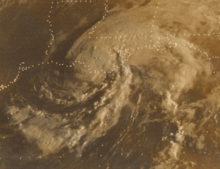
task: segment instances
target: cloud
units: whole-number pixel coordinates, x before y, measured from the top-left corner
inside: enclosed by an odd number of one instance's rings
[[[122,108],[126,105],[128,101],[128,97],[130,93],[131,73],[129,78],[124,79],[120,79],[116,80],[112,86],[112,88],[106,89],[107,86],[100,90],[104,90],[104,93],[97,102],[94,102],[94,107],[85,107],[79,110],[73,109],[72,112],[61,110],[62,112],[58,113],[48,112],[44,110],[40,110],[35,107],[31,106],[27,106],[23,108],[19,108],[17,105],[7,107],[6,113],[11,115],[10,125],[13,126],[18,127],[19,129],[27,139],[31,143],[36,143],[38,147],[42,150],[42,156],[46,156],[50,154],[58,153],[62,148],[67,147],[71,153],[73,149],[77,150],[78,155],[80,155],[89,142],[95,141],[97,138],[101,137],[108,132],[111,128],[117,124],[121,114],[120,113]],[[45,94],[50,93],[49,89],[45,90],[40,90],[39,94],[45,92]],[[93,111],[94,117],[92,118],[84,119]],[[48,98],[44,98],[40,97],[41,100],[46,99],[48,103],[48,101],[53,101],[53,97]],[[79,100],[79,104],[86,102],[86,100],[92,98],[87,98],[83,101]],[[93,93],[93,94],[98,92],[95,87],[90,94]],[[70,105],[65,105],[69,103],[64,103],[63,107],[64,106],[72,106]],[[60,92],[58,88],[56,92]],[[80,142],[83,138],[83,143]]]
[[[69,33],[65,32],[62,30],[60,32],[56,33],[54,42],[52,39],[51,39],[49,43],[50,45],[51,43],[51,45],[48,55],[44,60],[46,63],[50,58],[51,60],[51,54],[52,54],[56,51],[58,46],[65,40],[66,40],[69,35]]]
[[[12,106],[13,107],[8,107],[7,113],[11,114],[12,119],[11,124],[12,125],[17,125],[27,139],[28,139],[30,143],[32,142],[36,142],[38,146],[42,151],[44,156],[49,154],[58,152],[61,149],[66,146],[74,146],[79,140],[85,131],[82,126],[78,130],[74,130],[69,127],[68,127],[67,123],[68,121],[57,114],[53,115],[46,113],[48,112],[36,110],[29,106],[20,110],[18,107]],[[73,142],[69,142],[70,139]]]
[[[0,7],[1,5],[0,10],[1,11],[4,9],[16,4],[20,5],[25,4],[31,5],[35,3],[37,0],[2,0],[0,3]]]

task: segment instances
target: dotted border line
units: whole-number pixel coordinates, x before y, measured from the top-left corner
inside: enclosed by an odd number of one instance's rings
[[[0,91],[1,91],[9,87],[11,83],[12,84],[15,83],[18,79],[20,75],[20,73],[36,66],[37,65],[28,66],[24,67],[20,67],[25,63],[23,62],[22,62],[19,67],[18,73],[17,74],[13,81],[10,81],[8,85],[1,85],[0,87]],[[188,46],[201,53],[205,54],[208,60],[215,59],[219,59],[219,56],[215,56],[209,57],[207,53],[208,52],[204,52],[199,49],[192,46]],[[153,31],[151,31],[151,40],[150,38],[151,45],[147,46],[137,47],[136,50],[147,48],[151,49],[155,49],[154,44],[152,44]],[[119,39],[128,37],[125,35],[123,36],[119,36],[111,37],[113,36],[107,37],[103,37],[104,40],[105,39],[110,39],[114,38]],[[54,9],[54,2],[51,2],[51,9],[49,12],[48,18],[50,18],[52,11],[53,7]],[[54,41],[55,35],[54,37],[53,30],[51,29],[49,29],[50,33],[51,31],[52,41]],[[156,18],[157,9],[160,7],[158,7],[160,3],[161,2],[157,2],[158,6],[156,6],[155,15],[152,17],[155,18]],[[51,21],[47,20],[47,23],[48,21],[50,27],[52,27],[52,25]],[[64,66],[64,65],[63,63],[59,63],[55,62],[60,66]],[[94,29],[98,29],[97,28],[95,25],[92,30],[93,31],[92,35],[94,33]],[[107,7],[108,7],[106,3],[105,2],[106,12],[108,13]],[[40,63],[36,64],[39,66],[44,64],[44,62]],[[152,27],[154,27],[154,19],[153,19],[151,25],[152,23]],[[118,50],[122,56],[123,55],[122,50]],[[66,67],[72,67],[72,65],[65,65]],[[106,18],[106,14],[104,15],[102,20]],[[162,49],[157,49],[159,52],[159,50],[163,50],[166,48],[160,48]],[[168,34],[167,33],[167,38],[169,39],[168,35],[169,36],[173,36]],[[126,59],[127,61],[131,54],[129,54],[129,57]],[[57,1],[57,4],[59,4],[59,1]],[[126,49],[128,51],[132,49]],[[99,37],[96,37],[97,40]],[[124,45],[125,48],[125,44],[122,45],[122,46]],[[175,44],[179,45],[178,43]],[[68,2],[68,1],[69,0],[65,1]],[[108,0],[105,1],[108,2]],[[97,22],[100,23],[100,22],[101,21]],[[102,38],[102,37],[99,38],[103,39]],[[171,40],[170,43],[172,43]],[[52,43],[53,42],[49,43],[52,44]],[[50,46],[51,45],[47,46],[50,47]],[[45,52],[48,53],[48,51]],[[53,61],[50,62],[53,63]],[[46,63],[49,64],[49,62]],[[133,48],[132,51],[134,50]],[[96,69],[95,72],[96,74]],[[64,2],[63,0],[62,2]],[[70,2],[72,2],[71,0]],[[91,0],[90,2],[92,2]],[[76,1],[77,3],[77,0]],[[91,32],[90,33],[91,35]],[[160,41],[160,38],[159,39]],[[90,72],[91,74],[91,71]]]
[[[86,3],[99,2],[103,2],[100,0],[83,0],[85,1],[81,0],[65,0],[67,1],[61,0],[63,1],[51,2],[50,10],[48,14],[48,18],[47,22],[48,22],[50,28],[49,30],[51,37],[50,43],[48,44],[48,48],[45,52],[46,56],[49,55],[49,51],[53,44],[55,40],[54,30],[52,29],[53,25],[51,20],[50,20],[52,12],[54,11],[51,11],[55,8],[55,4],[66,3]],[[106,13],[102,16],[102,20],[104,20],[107,16],[109,11],[108,10],[108,0],[105,0],[104,2],[104,6]],[[95,27],[92,27],[92,32],[89,32],[89,34],[93,34],[97,28],[97,26],[93,26]],[[99,21],[98,24],[102,22],[100,21]]]
[[[84,65],[84,63],[85,62],[77,61],[76,61],[71,64],[66,65],[62,63],[58,63],[58,62],[55,63],[52,61],[45,63],[44,62],[38,63],[37,66],[48,65],[52,63],[58,66],[63,66],[69,68],[75,67],[73,66],[79,64],[81,64],[85,66],[83,67],[90,67],[89,65]],[[122,52],[122,49],[117,49],[123,58],[123,54],[129,54],[127,58],[125,58],[126,62],[132,54],[131,51],[144,49],[145,48],[151,49],[155,49],[153,45],[151,46],[138,47],[135,49],[131,48],[125,49]],[[21,62],[19,68],[18,73],[16,77],[13,81],[9,82],[9,84],[12,84],[16,82],[17,81],[20,74],[20,73],[32,68],[34,68],[37,65],[28,66],[21,66],[25,64],[25,62]],[[0,91],[5,89],[9,87],[11,85],[7,85],[5,86],[1,85],[0,87]],[[53,30],[51,29],[49,29],[50,33],[51,31],[52,41],[54,41],[55,35],[54,37]],[[189,47],[195,49],[193,50],[198,50],[199,52],[203,52],[200,49],[199,49],[192,46]],[[95,29],[97,29],[96,25],[93,30],[88,34],[93,34]],[[50,25],[51,28],[52,26],[52,25],[51,21],[47,20]],[[152,20],[152,27],[154,27],[154,20]],[[106,4],[105,8],[108,14],[107,7],[107,5]],[[157,47],[157,51],[159,50],[163,50],[166,48],[158,49]],[[52,2],[51,10],[53,7],[54,2]],[[173,47],[181,46],[180,44],[176,43],[178,45],[175,46]],[[193,36],[200,36],[200,34],[196,35],[195,33]],[[219,56],[212,56],[215,58],[219,58]],[[104,72],[100,71],[105,74],[109,72],[103,71]],[[105,37],[106,38],[104,39],[109,38],[111,39],[113,37]],[[204,52],[202,53],[206,54],[207,58],[208,56],[206,52]],[[151,31],[151,38],[152,37],[153,31]],[[97,70],[94,70],[94,73],[100,73],[95,71]],[[67,0],[67,2],[73,2],[72,0],[70,1]],[[48,54],[48,50],[44,53]],[[41,159],[43,157],[39,156],[37,156]],[[106,14],[103,18],[104,19],[106,18]],[[109,53],[112,52],[111,48],[109,52]],[[219,25],[220,23],[220,16],[219,18]],[[125,47],[125,44],[121,46],[124,47]],[[52,13],[52,11],[49,11],[49,13]],[[155,11],[155,15],[157,13],[157,11]],[[124,66],[124,63],[122,63],[122,66]],[[62,158],[62,156],[59,156],[59,158]],[[22,158],[23,157],[18,158],[21,160]],[[48,19],[50,16],[51,15],[48,15]],[[158,9],[158,6],[155,8]],[[52,42],[49,44],[52,45]],[[5,139],[5,136],[2,138]],[[0,158],[1,161],[3,159],[1,158]],[[208,36],[210,36],[210,34],[207,35]],[[120,37],[116,37],[114,38],[118,38]],[[152,38],[150,41],[152,42]],[[155,18],[157,16],[154,16],[154,17]],[[209,59],[211,60],[210,56]],[[77,2],[77,1],[78,0],[74,1]],[[87,0],[84,1],[87,2]],[[108,2],[108,1],[109,0],[105,1]],[[175,36],[175,35],[176,34],[172,35]],[[125,37],[127,36],[125,35],[124,35]],[[175,43],[171,43],[174,44],[176,44]],[[91,70],[90,73],[92,73]],[[143,154],[144,153],[140,154],[143,155]],[[99,156],[102,157],[102,155]],[[98,166],[101,167],[101,165]],[[81,0],[79,1],[82,2]],[[220,31],[219,34],[220,36]],[[206,35],[202,35],[205,36],[206,36]],[[64,2],[63,0],[62,2]],[[98,23],[100,23],[99,21]],[[171,34],[170,36],[172,36]],[[90,36],[89,38],[91,38]],[[192,43],[191,45],[193,45]],[[91,0],[90,1],[91,3]],[[57,3],[58,5],[58,2]],[[159,5],[159,2],[158,3]],[[168,34],[167,35],[168,37]],[[185,37],[185,34],[184,35]],[[102,37],[101,38],[102,40]],[[103,144],[102,145],[103,147]],[[123,153],[122,154],[123,156]]]

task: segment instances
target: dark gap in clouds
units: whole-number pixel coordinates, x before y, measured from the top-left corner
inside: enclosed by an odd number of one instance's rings
[[[134,4],[131,2],[129,2],[125,4],[125,8],[128,9],[132,8]]]
[[[148,5],[151,1],[152,0],[144,0],[146,1],[139,6],[144,6]]]
[[[205,99],[207,98],[206,94],[201,92],[201,89],[197,88],[193,88],[195,89],[190,89],[185,93],[182,95],[184,98],[184,95],[187,96],[187,100],[185,97],[185,99],[181,99],[181,95],[180,97],[180,100],[185,101],[187,101],[189,103],[195,102],[199,100]]]
[[[51,59],[59,62],[63,62],[63,63],[67,62],[65,58],[65,57],[67,54],[67,53],[71,48],[75,42],[86,30],[90,28],[90,26],[88,26],[82,29],[81,27],[73,31],[75,32],[73,33],[66,38],[56,49],[55,53],[52,53],[51,55]]]
[[[58,32],[62,31],[69,34],[69,36],[57,47],[55,52],[51,54],[51,58],[55,60],[60,62],[64,62],[65,61],[65,57],[68,51],[71,48],[75,41],[93,25],[99,21],[102,20],[102,17],[105,12],[104,5],[103,3],[100,3],[96,2],[98,3],[90,4],[76,5],[72,7],[71,7],[60,14],[58,14],[61,9],[60,8],[56,9],[54,14],[52,13],[53,16],[52,20],[57,21],[53,23],[53,28],[56,34],[56,32]],[[88,21],[77,27],[80,22],[83,16]],[[69,11],[74,11],[73,15],[69,15]],[[83,11],[87,11],[83,13],[82,14]]]

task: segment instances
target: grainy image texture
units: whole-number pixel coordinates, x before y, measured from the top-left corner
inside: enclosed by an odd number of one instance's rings
[[[220,26],[220,0],[214,0],[0,0],[0,169],[173,169],[220,169],[220,164]]]

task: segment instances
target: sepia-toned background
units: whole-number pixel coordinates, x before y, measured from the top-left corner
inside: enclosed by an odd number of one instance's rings
[[[0,169],[142,169],[220,169],[220,131],[219,127],[220,95],[220,76],[219,72],[220,58],[220,6],[218,0],[79,0],[0,0],[0,152]]]

